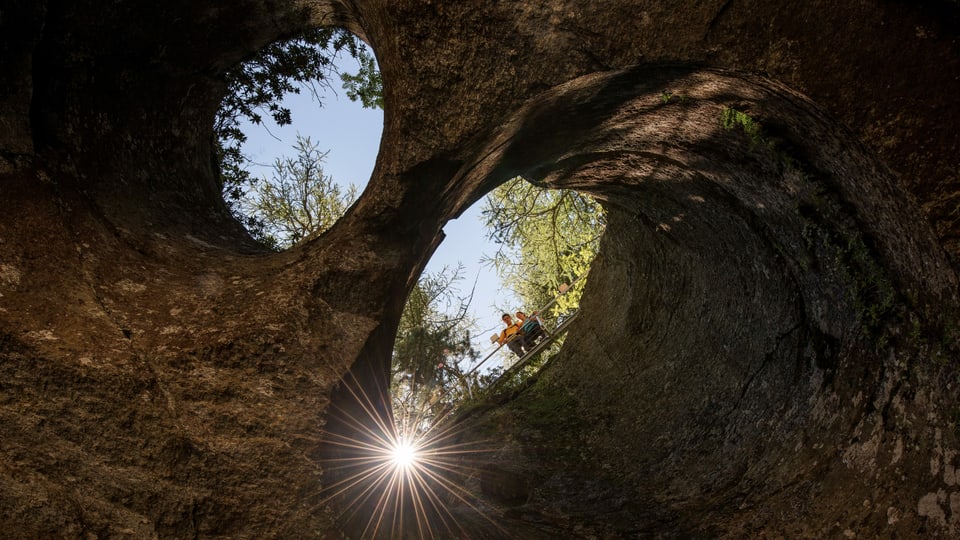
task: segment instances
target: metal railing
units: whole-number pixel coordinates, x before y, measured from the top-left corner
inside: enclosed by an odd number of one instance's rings
[[[549,331],[545,328],[542,320],[537,319],[545,336],[538,341],[531,350],[527,351],[521,356],[495,380],[486,387],[488,391],[498,386],[504,381],[518,372],[544,350],[550,346],[556,339],[567,331],[568,327],[579,315],[579,308],[572,313],[566,316],[553,330]],[[466,386],[467,393],[472,400],[474,396],[474,392],[470,385],[470,376],[477,372],[485,363],[502,349],[505,344],[521,336],[516,334],[500,344],[467,372],[456,377]],[[582,276],[578,276],[568,284],[561,284],[559,293],[548,303],[533,314],[546,312],[550,308],[563,296],[573,289]]]

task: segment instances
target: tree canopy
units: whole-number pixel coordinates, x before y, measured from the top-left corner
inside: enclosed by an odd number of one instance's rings
[[[215,158],[218,164],[221,190],[227,203],[242,222],[250,228],[255,228],[259,225],[237,209],[237,204],[253,180],[247,169],[249,161],[241,150],[246,137],[241,128],[241,122],[245,120],[255,125],[261,124],[266,116],[279,126],[288,125],[293,121],[292,111],[281,102],[287,94],[299,94],[305,87],[312,93],[318,106],[322,105],[320,88],[329,86],[329,78],[339,72],[333,61],[344,52],[361,61],[361,72],[350,80],[360,88],[377,87],[372,83],[364,83],[364,77],[373,77],[375,72],[362,70],[373,62],[373,57],[358,38],[344,29],[331,27],[317,27],[292,38],[275,42],[266,46],[225,74],[225,91],[214,122]],[[359,89],[357,95],[364,95]]]
[[[342,73],[340,75],[347,97],[353,101],[360,101],[363,107],[383,109],[383,96],[382,79],[374,56],[365,49],[359,49],[357,56],[360,67],[358,74]]]
[[[472,323],[467,312],[471,298],[458,295],[458,283],[462,280],[463,266],[451,269],[446,267],[436,273],[423,275],[410,294],[402,314],[393,353],[394,378],[393,383],[394,408],[405,422],[421,422],[437,414],[440,408],[470,391],[464,387],[463,369],[465,365],[476,361],[479,355],[472,345],[471,332]]]
[[[488,261],[495,267],[507,286],[514,290],[524,304],[532,309],[537,309],[546,305],[557,296],[562,284],[569,284],[586,273],[597,252],[606,221],[603,209],[594,199],[572,190],[552,190],[539,187],[521,177],[517,177],[494,190],[485,200],[482,212],[489,237],[503,247]],[[553,315],[559,315],[578,307],[581,286],[558,298],[552,309]]]
[[[241,205],[244,214],[260,225],[254,232],[264,244],[277,248],[284,248],[302,241],[311,235],[325,231],[340,218],[357,197],[357,187],[351,183],[345,190],[335,183],[332,177],[324,173],[322,164],[328,153],[320,150],[310,139],[298,135],[293,148],[297,155],[276,158],[273,167],[273,174],[271,180],[261,179],[251,182],[249,191],[242,196]]]

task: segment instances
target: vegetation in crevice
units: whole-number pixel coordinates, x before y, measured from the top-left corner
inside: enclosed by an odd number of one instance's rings
[[[817,177],[792,150],[787,140],[773,135],[760,121],[744,111],[725,106],[719,119],[723,129],[741,131],[749,140],[749,150],[759,152],[783,173],[797,174],[812,189],[796,204],[795,212],[800,224],[801,251],[789,255],[785,246],[778,244],[779,255],[794,258],[802,272],[826,272],[842,284],[859,325],[866,335],[872,336],[878,349],[884,349],[891,345],[891,339],[902,333],[906,335],[896,339],[924,356],[929,356],[932,363],[960,374],[953,362],[960,341],[949,316],[939,326],[925,318],[911,301],[900,293],[869,239],[855,223],[857,214],[836,190]]]
[[[860,233],[853,231],[842,231],[831,225],[830,216],[839,217],[840,210],[836,201],[831,201],[825,192],[821,193],[798,205],[797,212],[803,222],[801,237],[812,261],[827,261],[829,270],[837,273],[849,293],[852,306],[864,330],[875,335],[879,333],[886,319],[897,311],[899,302],[896,290],[882,265],[878,261]]]
[[[960,437],[960,405],[955,405],[949,409],[948,415],[950,423],[953,428],[954,434],[955,436]]]
[[[534,428],[551,429],[563,426],[567,429],[574,429],[570,421],[580,418],[578,401],[575,396],[558,385],[541,384],[534,387],[511,403],[510,408],[517,412],[527,425]]]
[[[802,160],[792,154],[786,147],[785,141],[775,136],[758,120],[746,112],[730,107],[724,107],[721,112],[720,119],[720,125],[726,131],[740,130],[747,136],[750,142],[749,149],[753,151],[758,151],[762,153],[782,171],[794,170],[803,174]]]
[[[764,136],[761,124],[747,113],[730,107],[724,107],[721,113],[720,123],[723,128],[727,130],[732,130],[739,127],[746,134],[750,141],[750,147],[752,151],[758,147],[770,150],[774,150],[774,144]]]
[[[678,94],[668,91],[663,91],[660,95],[660,100],[663,104],[667,104],[672,102],[681,104],[682,105],[686,104],[691,97],[684,94]]]

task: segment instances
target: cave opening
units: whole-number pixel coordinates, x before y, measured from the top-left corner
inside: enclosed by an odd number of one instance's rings
[[[402,424],[426,426],[466,402],[479,400],[496,386],[520,384],[554,356],[562,344],[565,327],[575,313],[605,225],[603,209],[589,197],[570,190],[552,190],[517,177],[502,184],[457,219],[446,224],[443,241],[410,293],[400,320],[392,356],[392,387],[395,417]],[[509,317],[511,323],[505,327],[501,319]]]
[[[582,300],[583,315],[550,366],[532,386],[490,409],[471,413],[475,422],[455,435],[459,445],[481,441],[488,448],[482,466],[459,481],[473,485],[480,502],[444,501],[443,512],[497,516],[497,524],[473,522],[493,537],[528,525],[510,515],[562,511],[581,517],[593,532],[697,533],[699,516],[713,512],[736,516],[740,509],[766,505],[771,495],[802,498],[801,515],[824,509],[808,493],[829,488],[820,482],[782,490],[793,475],[849,480],[849,472],[826,467],[823,457],[839,446],[833,434],[849,433],[871,416],[870,410],[836,406],[836,400],[856,388],[888,389],[896,377],[888,363],[891,338],[911,315],[929,317],[930,304],[905,302],[892,288],[913,287],[915,299],[943,297],[951,283],[945,276],[920,285],[907,283],[903,267],[918,263],[942,266],[928,231],[901,224],[895,232],[878,212],[910,213],[878,201],[899,201],[901,186],[855,138],[808,100],[784,86],[756,76],[668,67],[630,70],[574,81],[521,111],[490,143],[500,151],[489,170],[517,170],[541,185],[588,192],[605,207],[606,230]],[[597,493],[589,502],[573,494],[586,487]]]
[[[383,90],[379,71],[373,51],[355,35],[338,27],[315,27],[295,36],[268,44],[225,73],[226,89],[214,120],[214,149],[220,193],[231,214],[257,242],[276,252],[301,244],[331,228],[352,206],[372,175],[383,126]]]
[[[485,441],[462,441],[459,410],[481,410],[530,384],[538,371],[560,350],[565,334],[553,332],[565,322],[572,322],[606,220],[595,201],[570,190],[552,190],[516,176],[488,197],[445,228],[445,240],[408,298],[391,352],[389,388],[381,387],[368,372],[365,382],[354,377],[362,371],[355,368],[341,384],[340,391],[348,393],[331,407],[326,432],[330,448],[324,457],[329,496],[339,501],[343,520],[351,531],[362,537],[396,537],[409,527],[436,537],[468,535],[489,527],[506,537],[478,497],[477,475],[492,450]],[[521,358],[487,334],[500,332],[499,313],[520,308],[536,311],[546,333],[536,352]],[[471,286],[470,298],[458,297],[450,274],[443,274],[452,260],[461,271],[463,255],[474,256],[478,273]],[[544,309],[527,309],[516,289],[495,297],[496,288],[507,288],[506,282],[528,286],[527,303]],[[520,246],[528,248],[534,243],[550,244],[548,253],[530,254],[523,265]],[[523,268],[511,276],[495,275],[494,257],[500,256],[500,263]],[[504,247],[486,237],[518,235],[516,243]],[[522,236],[515,231],[519,224],[541,236]],[[485,310],[469,305],[477,297],[490,303]],[[479,246],[501,250],[496,256],[478,252]]]

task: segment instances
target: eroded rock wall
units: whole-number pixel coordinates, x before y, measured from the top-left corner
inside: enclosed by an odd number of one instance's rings
[[[379,395],[403,299],[440,238],[442,224],[515,173],[594,194],[611,208],[611,228],[577,329],[542,383],[494,417],[505,455],[517,456],[505,502],[490,494],[491,520],[476,518],[475,535],[695,533],[816,535],[842,533],[858,519],[874,533],[949,534],[956,523],[955,277],[943,251],[956,254],[957,3],[691,2],[676,4],[638,0],[592,2],[248,1],[183,3],[9,2],[0,9],[4,79],[0,87],[0,522],[8,536],[123,537],[303,537],[336,535],[339,527],[323,495],[321,431],[332,400],[349,411],[351,389]],[[315,24],[346,24],[375,47],[385,81],[385,130],[377,166],[360,202],[328,233],[284,254],[268,253],[252,243],[222,208],[210,159],[210,128],[227,69],[264,44]],[[726,108],[744,115],[721,129]],[[354,367],[357,387],[336,384]],[[572,427],[579,445],[563,444],[563,430]],[[333,423],[326,430],[350,436],[349,426]],[[522,440],[534,431],[550,444]]]
[[[506,492],[491,480],[486,492],[516,516],[559,528],[580,526],[582,535],[752,536],[764,533],[815,538],[844,533],[860,536],[950,535],[958,523],[947,509],[953,486],[944,439],[957,398],[949,311],[955,307],[956,279],[930,230],[909,219],[918,213],[886,168],[815,105],[781,86],[750,75],[665,68],[574,80],[545,99],[576,128],[546,135],[573,143],[529,169],[538,181],[586,190],[605,202],[609,226],[583,298],[581,316],[561,351],[535,383],[512,402],[485,415],[476,433],[494,434],[502,442],[488,477],[510,476],[518,486]],[[511,142],[523,156],[528,134],[551,119],[534,108]],[[737,109],[741,123],[723,123]]]

